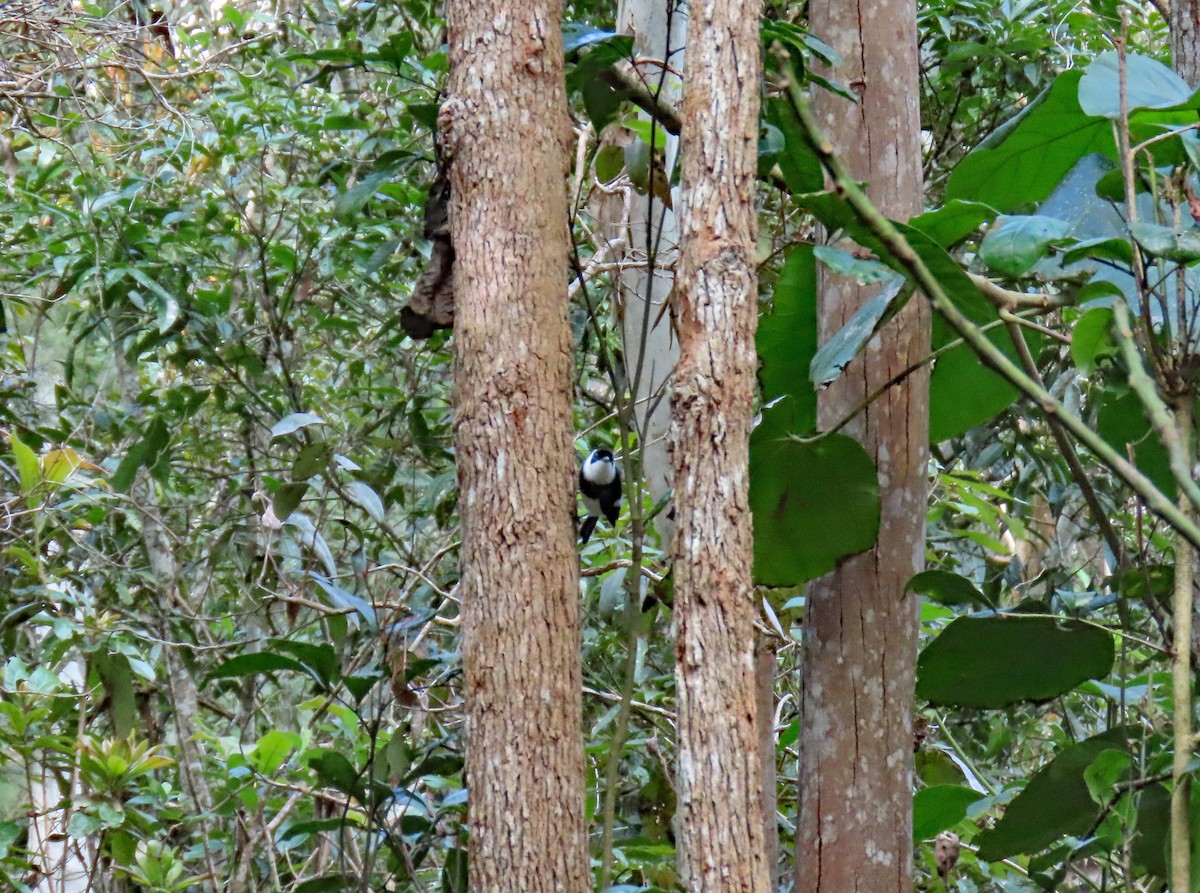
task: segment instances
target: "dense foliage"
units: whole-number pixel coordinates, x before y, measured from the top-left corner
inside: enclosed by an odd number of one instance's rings
[[[390,6],[174,9],[169,40],[154,17],[29,5],[0,11],[0,147],[8,199],[0,205],[0,642],[0,885],[21,891],[68,870],[87,872],[95,890],[270,889],[465,890],[463,745],[458,674],[456,507],[449,332],[419,343],[405,336],[398,315],[430,253],[422,228],[445,49],[434,3]],[[936,326],[928,566],[910,588],[924,597],[915,806],[919,887],[940,888],[932,838],[950,830],[962,838],[958,890],[1162,889],[1170,769],[1173,534],[1092,450],[1065,451],[1043,419],[940,322]],[[1130,379],[1131,358],[1112,328],[1114,302],[1127,302],[1142,323],[1137,342],[1169,403],[1193,397],[1196,245],[1190,217],[1199,157],[1192,92],[1156,60],[1165,32],[1153,9],[1136,8],[1126,75],[1134,153],[1121,149],[1120,70],[1108,43],[1121,32],[1118,3],[963,0],[922,5],[922,96],[931,208],[907,232],[964,313],[1170,495],[1178,483]],[[765,631],[779,651],[779,820],[787,850],[795,809],[796,688],[803,583],[874,539],[879,487],[860,447],[835,433],[814,441],[814,387],[834,378],[899,301],[914,299],[887,256],[823,184],[774,74],[768,79],[763,128],[762,419],[753,441],[752,486]],[[673,885],[673,689],[669,569],[656,534],[623,522],[582,549],[589,812],[598,837],[613,728],[629,706],[617,777],[617,878],[637,890]],[[581,267],[593,253],[589,192],[637,188],[639,151],[601,152],[596,132],[615,120],[636,142],[662,139],[601,76],[631,50],[608,32],[612,10],[593,2],[570,10],[569,84],[584,154],[573,218]],[[635,452],[609,272],[599,268],[573,296],[580,442]],[[879,301],[817,353],[813,301],[817,264],[882,285]],[[785,4],[770,4],[765,39],[787,43],[818,89],[844,89],[813,74],[811,62],[836,57]],[[853,233],[879,260],[812,245],[813,218]],[[1119,162],[1131,157],[1139,221],[1132,227]],[[1005,286],[999,298],[964,270]]]

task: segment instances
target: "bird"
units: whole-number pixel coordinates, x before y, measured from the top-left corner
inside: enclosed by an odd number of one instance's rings
[[[611,525],[615,525],[620,513],[620,504],[622,496],[621,477],[612,453],[606,449],[596,449],[591,451],[582,463],[579,474],[579,488],[587,515],[580,528],[581,543],[587,543],[601,515],[605,517]]]

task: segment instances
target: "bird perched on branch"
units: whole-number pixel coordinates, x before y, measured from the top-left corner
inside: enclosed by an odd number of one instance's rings
[[[605,449],[594,449],[583,461],[579,475],[579,487],[587,515],[580,528],[580,538],[583,544],[588,541],[599,519],[602,515],[614,526],[619,516],[622,493],[620,473],[612,453]]]

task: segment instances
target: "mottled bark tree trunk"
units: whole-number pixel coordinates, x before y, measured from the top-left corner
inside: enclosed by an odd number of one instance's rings
[[[560,3],[553,0],[451,0],[448,15],[450,58],[449,94],[439,124],[452,166],[451,231],[457,253],[455,341],[457,410],[455,432],[462,524],[461,575],[463,654],[467,714],[466,769],[469,798],[469,886],[474,893],[590,890],[584,809],[578,567],[574,535],[574,465],[570,379],[572,358],[567,316],[567,229],[565,181],[571,134],[566,109]]]
[[[748,445],[752,416],[756,366],[753,336],[757,314],[755,257],[756,214],[754,196],[760,82],[759,5],[732,0],[700,0],[690,5],[682,141],[681,255],[676,286],[680,356],[672,399],[673,455],[677,525],[675,547],[678,713],[678,863],[685,891],[766,891],[768,883],[763,834],[754,670],[751,519],[747,491]]]
[[[1200,2],[1196,0],[1170,0],[1170,41],[1173,69],[1194,89],[1200,86]]]
[[[917,599],[904,593],[907,580],[921,567],[926,508],[928,440],[928,378],[919,371],[861,412],[848,429],[875,458],[883,491],[880,537],[874,549],[849,559],[811,588],[805,621],[800,786],[796,889],[802,893],[880,893],[912,890],[911,801],[912,717],[918,624]],[[837,49],[847,62],[832,75],[859,96],[856,104],[822,90],[814,96],[819,121],[856,178],[868,182],[871,198],[889,217],[904,220],[921,209],[916,8],[913,0],[820,0],[809,12],[812,31]],[[929,351],[929,311],[924,301],[913,300],[821,396],[818,415],[824,428],[840,420],[872,392]],[[826,274],[819,285],[819,338],[827,342],[876,289]]]

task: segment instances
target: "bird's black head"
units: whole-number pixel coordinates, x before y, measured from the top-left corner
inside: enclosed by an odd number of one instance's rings
[[[606,449],[595,449],[588,454],[583,463],[581,469],[582,478],[588,482],[600,484],[608,484],[616,478],[617,470],[612,452]]]

